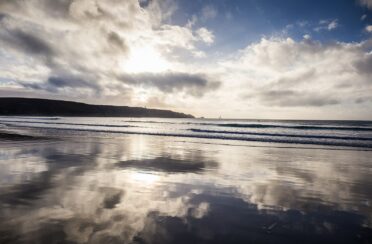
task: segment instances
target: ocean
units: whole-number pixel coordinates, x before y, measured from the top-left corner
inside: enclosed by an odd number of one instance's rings
[[[0,117],[0,243],[224,243],[372,243],[372,121],[312,121],[189,119],[127,118],[27,117]]]

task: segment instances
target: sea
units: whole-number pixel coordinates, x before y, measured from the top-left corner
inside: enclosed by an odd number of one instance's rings
[[[20,128],[49,129],[77,131],[113,133],[164,136],[198,138],[225,140],[277,143],[282,143],[300,145],[339,146],[363,148],[372,148],[372,121],[307,121],[263,120],[234,120],[212,119],[181,119],[133,118],[116,118],[48,117],[0,117],[0,126],[7,128]]]

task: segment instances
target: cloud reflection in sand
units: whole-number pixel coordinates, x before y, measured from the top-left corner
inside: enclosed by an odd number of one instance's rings
[[[2,179],[10,179],[0,187],[0,224],[1,241],[46,243],[51,238],[55,240],[61,239],[75,243],[87,243],[154,242],[163,243],[175,241],[178,234],[186,235],[190,241],[216,241],[222,230],[233,232],[235,227],[244,226],[258,235],[257,240],[265,240],[267,233],[261,233],[263,228],[268,228],[274,224],[277,231],[297,230],[302,233],[307,231],[323,234],[338,233],[346,228],[359,232],[371,225],[370,186],[372,185],[368,163],[371,152],[289,149],[210,145],[142,136],[129,136],[114,141],[106,139],[60,141],[53,143],[39,143],[15,146],[0,158],[0,165],[8,165],[2,173]],[[341,211],[350,226],[346,226],[334,219],[340,215],[337,211]],[[313,232],[306,227],[316,228]],[[8,170],[14,166],[18,170]],[[188,233],[189,228],[196,230]]]

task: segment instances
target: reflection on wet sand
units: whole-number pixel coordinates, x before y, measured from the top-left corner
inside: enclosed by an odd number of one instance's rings
[[[250,243],[370,243],[372,236],[372,191],[371,151],[334,150],[237,146],[197,143],[191,140],[178,141],[171,138],[144,136],[125,136],[118,138],[74,138],[13,144],[0,151],[0,243]]]
[[[160,171],[170,173],[183,173],[192,172],[196,173],[206,168],[206,162],[200,161],[198,160],[194,161],[182,160],[174,158],[168,157],[156,157],[158,158],[151,159],[131,160],[123,161],[117,164],[119,166],[123,168],[132,168],[142,170],[156,171]],[[207,164],[211,167],[214,166],[215,168],[216,163],[212,161]]]

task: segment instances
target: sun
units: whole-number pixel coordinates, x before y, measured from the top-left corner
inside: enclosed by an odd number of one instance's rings
[[[121,67],[125,72],[132,73],[142,73],[146,72],[153,73],[158,73],[163,72],[170,69],[170,64],[154,47],[148,46],[143,46],[141,47],[136,47],[132,49],[128,58],[121,60]]]

